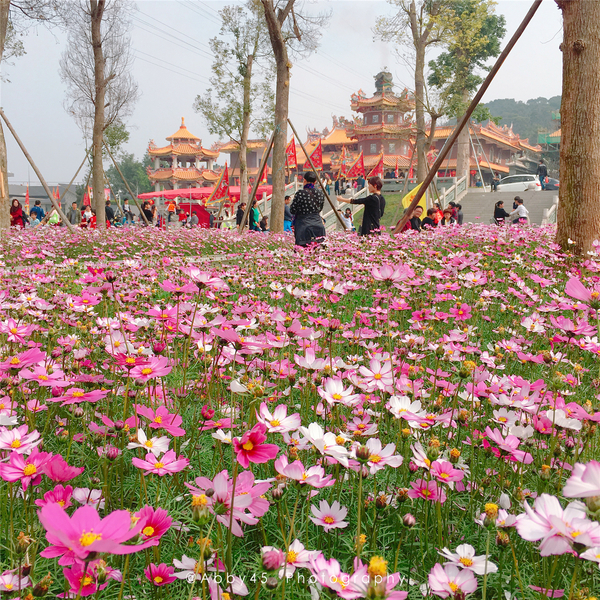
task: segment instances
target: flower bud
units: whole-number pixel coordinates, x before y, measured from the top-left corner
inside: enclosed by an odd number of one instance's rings
[[[159,355],[164,351],[166,347],[166,343],[162,342],[155,342],[153,345],[153,350],[154,354]]]
[[[52,578],[50,573],[49,573],[39,581],[33,588],[32,593],[33,597],[42,597],[46,595],[50,586],[53,582]]]
[[[103,560],[99,560],[96,566],[96,576],[98,584],[103,584],[106,580],[108,573],[107,567],[107,563]]]
[[[403,525],[408,528],[413,528],[416,524],[416,518],[410,513],[406,513],[402,518]]]
[[[108,460],[112,461],[116,459],[119,455],[120,451],[117,447],[113,446],[109,446],[106,451],[106,453]]]
[[[120,420],[119,420],[114,423],[114,428],[116,431],[120,431],[124,429],[125,425],[124,421]]]
[[[112,271],[107,271],[104,275],[104,279],[109,283],[113,283],[117,278],[116,274]]]
[[[509,536],[506,532],[502,531],[497,531],[496,538],[496,544],[501,547],[504,547],[509,545],[510,541]]]
[[[549,480],[551,476],[551,467],[548,465],[543,464],[540,470],[540,478],[543,480]]]
[[[265,587],[270,590],[273,590],[277,588],[278,584],[279,583],[277,578],[273,577],[268,577],[265,583]]]
[[[58,387],[52,387],[52,388],[51,392],[53,397],[58,397],[62,395],[62,389]]]
[[[213,488],[208,488],[207,490],[206,488],[205,494],[208,498],[212,498],[213,497],[215,492]]]
[[[359,461],[364,462],[368,461],[368,460],[370,456],[370,451],[368,447],[364,445],[362,445],[357,448],[356,452],[356,456]]]
[[[262,564],[264,569],[268,571],[274,571],[279,569],[284,563],[286,556],[281,550],[277,549],[265,551],[262,557]]]
[[[72,411],[73,416],[76,417],[81,418],[84,414],[84,409],[80,406],[75,406]]]
[[[96,485],[100,484],[101,481],[99,477],[95,476],[91,477],[90,478],[90,483],[94,485]]]
[[[204,405],[201,410],[201,415],[204,420],[208,420],[212,419],[215,413],[215,411],[207,406],[208,405]]]
[[[24,532],[20,532],[17,537],[16,549],[18,554],[25,554],[32,542],[32,538],[26,536]]]
[[[284,495],[284,490],[282,487],[278,486],[272,492],[272,496],[273,500],[278,501],[282,499]]]

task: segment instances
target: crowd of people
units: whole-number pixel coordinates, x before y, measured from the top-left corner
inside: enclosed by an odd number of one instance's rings
[[[504,209],[504,202],[501,200],[495,203],[493,220],[496,225],[502,225],[506,224],[506,220],[510,219],[513,225],[522,224],[526,224],[529,220],[529,212],[524,205],[524,200],[519,196],[515,196],[513,204],[513,211],[509,213]]]

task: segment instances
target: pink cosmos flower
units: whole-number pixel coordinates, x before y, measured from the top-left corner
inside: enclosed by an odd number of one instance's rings
[[[318,393],[329,405],[333,405],[337,403],[343,404],[344,406],[351,407],[355,406],[360,400],[360,395],[354,393],[353,387],[345,388],[342,380],[335,378],[328,378],[323,381],[323,386],[318,388]]]
[[[427,481],[422,478],[410,483],[412,489],[408,491],[408,496],[413,499],[420,498],[431,501],[438,501],[443,504],[445,502],[446,498],[445,492],[439,487],[435,481]]]
[[[144,364],[133,367],[129,372],[129,376],[137,380],[144,382],[146,382],[153,378],[165,376],[171,372],[172,368],[169,364],[169,359],[166,357],[152,357]]]
[[[7,334],[7,341],[14,343],[25,344],[28,342],[25,338],[30,336],[32,332],[39,328],[37,325],[27,324],[18,324],[14,319],[9,317],[6,321],[0,322],[0,333],[4,333]]]
[[[384,391],[393,384],[392,369],[390,362],[388,361],[383,362],[376,359],[370,359],[369,368],[362,366],[358,369],[367,386],[367,391],[383,390]]]
[[[576,463],[574,466],[573,471],[570,477],[567,481],[563,489],[563,495],[568,498],[584,498],[600,496],[600,462],[591,460],[588,464]]]
[[[266,428],[263,423],[257,423],[251,430],[244,433],[242,437],[233,439],[234,449],[239,464],[244,468],[248,468],[250,462],[255,463],[265,463],[277,456],[279,449],[278,445],[270,444],[265,444],[266,436],[265,434]]]
[[[320,370],[324,369],[328,362],[324,359],[316,358],[315,349],[309,346],[305,351],[305,356],[294,355],[294,359],[296,363],[301,367],[311,370]]]
[[[349,455],[348,450],[337,442],[337,436],[332,432],[324,432],[323,428],[317,423],[312,423],[307,427],[301,427],[299,431],[304,435],[306,440],[310,441],[320,454],[331,457],[344,466],[348,467],[349,463],[348,459]]]
[[[575,543],[590,547],[600,545],[600,524],[594,522],[587,519],[584,504],[577,502],[570,503],[564,511],[557,498],[548,494],[543,494],[535,500],[533,509],[526,502],[524,506],[526,513],[518,516],[516,524],[517,531],[522,538],[529,541],[540,541],[540,556],[559,555],[573,551],[572,547]]]
[[[101,490],[85,488],[75,488],[73,491],[73,499],[82,505],[96,508],[100,510],[104,508],[105,504],[105,500],[102,496],[102,492]]]
[[[458,307],[454,307],[449,310],[449,314],[457,320],[461,320],[462,321],[470,319],[472,316],[471,311],[471,307],[467,304],[463,303]]]
[[[55,503],[64,508],[71,506],[71,499],[73,492],[73,488],[70,486],[63,487],[60,483],[52,490],[45,493],[43,499],[36,499],[35,504],[40,507],[42,507],[50,503]]]
[[[156,586],[165,586],[178,579],[173,575],[174,571],[174,567],[168,566],[164,563],[157,565],[151,562],[144,570],[144,574],[151,583]]]
[[[297,481],[301,484],[305,484],[315,488],[320,488],[332,486],[335,482],[331,475],[325,475],[325,470],[319,465],[314,466],[306,470],[301,461],[297,460],[292,463],[288,463],[288,459],[284,454],[274,462],[275,470],[285,477]]]
[[[386,600],[404,600],[408,597],[408,592],[393,589],[400,583],[402,578],[400,573],[394,573],[382,575],[378,574],[374,575],[369,572],[369,565],[364,563],[359,559],[354,559],[354,572],[350,577],[346,587],[339,595],[342,598],[350,600],[357,598],[378,598]]]
[[[223,600],[227,597],[218,582],[224,581],[221,575],[218,579],[212,577],[208,577],[208,586],[211,600]],[[242,579],[234,575],[230,575],[229,578],[232,582],[225,587],[237,596],[245,596],[249,594],[248,588],[247,587]]]
[[[462,544],[457,547],[454,553],[447,548],[443,548],[443,550],[438,553],[449,560],[445,564],[452,564],[460,568],[468,569],[479,575],[483,575],[486,573],[494,573],[498,571],[498,567],[493,563],[487,559],[485,555],[479,556],[475,556],[475,550],[470,544]]]
[[[78,596],[85,597],[93,595],[98,591],[107,587],[108,581],[98,585],[96,564],[91,564],[87,565],[80,563],[74,563],[71,568],[63,567],[63,574],[70,586],[68,593],[67,598],[74,598]],[[120,572],[115,572],[113,578],[120,580]]]
[[[399,455],[394,455],[396,447],[393,443],[387,444],[384,449],[380,440],[376,438],[371,438],[365,443],[369,451],[368,465],[370,469],[370,473],[373,474],[387,466],[396,468],[402,465],[403,457]]]
[[[137,467],[144,470],[148,474],[152,473],[161,476],[176,473],[186,468],[189,464],[189,460],[181,455],[178,459],[174,450],[169,450],[159,459],[152,453],[148,453],[144,460],[140,459],[136,457],[132,459],[132,464]]]
[[[46,354],[37,348],[33,348],[24,352],[8,358],[4,361],[0,363],[0,370],[4,371],[19,370],[25,367],[37,364],[45,360],[46,360]]]
[[[345,590],[348,585],[350,579],[350,575],[342,571],[339,562],[335,559],[326,560],[322,553],[319,553],[317,557],[312,560],[310,567],[310,571],[318,583],[325,587],[334,591],[339,595]]]
[[[101,399],[105,398],[109,394],[109,390],[96,390],[86,391],[80,388],[71,388],[64,393],[66,394],[56,397],[51,397],[46,400],[50,402],[62,402],[61,406],[83,402],[87,402],[94,403]]]
[[[442,483],[447,483],[452,490],[455,482],[462,481],[465,475],[463,471],[459,469],[455,469],[450,461],[441,461],[437,460],[431,463],[430,470],[432,476]]]
[[[4,427],[0,427],[0,450],[9,450],[21,454],[29,454],[33,448],[37,446],[41,442],[40,433],[36,430],[28,433],[28,425],[22,425],[11,430]]]
[[[309,518],[317,525],[322,526],[326,532],[336,528],[344,528],[348,526],[347,522],[343,521],[347,514],[348,510],[346,507],[342,507],[336,499],[331,506],[325,500],[321,500],[318,509],[313,505],[311,507],[311,512],[315,515]]]
[[[19,576],[16,569],[3,572],[0,576],[0,590],[9,593],[16,592],[20,589],[23,590],[32,585],[29,576],[19,578]]]
[[[474,592],[477,588],[477,581],[475,575],[469,570],[463,569],[459,569],[455,566],[450,564],[443,567],[438,562],[433,568],[429,574],[428,580],[430,589],[432,593],[442,598],[455,597],[465,598],[464,596]]]
[[[316,559],[320,553],[317,551],[308,551],[300,541],[296,539],[290,545],[287,554],[284,553],[285,563],[280,569],[278,573],[278,578],[292,578],[297,568],[309,568],[313,559]],[[262,548],[262,551],[275,550],[275,548],[273,547],[269,546]]]
[[[179,415],[169,413],[168,409],[163,406],[158,407],[155,411],[143,405],[135,405],[136,412],[140,415],[150,420],[149,426],[154,429],[165,429],[166,432],[175,437],[179,437],[185,435],[185,430],[178,426],[182,423],[182,417]]]
[[[30,369],[24,369],[20,371],[19,376],[23,379],[34,381],[41,387],[67,387],[70,382],[65,380],[65,375],[62,370],[57,368],[51,369],[41,365],[37,365]]]
[[[145,506],[134,515],[141,521],[142,525],[140,534],[144,541],[150,540],[154,540],[158,541],[168,530],[171,526],[172,520],[165,509],[159,508],[155,509],[149,506]]]
[[[170,443],[170,439],[166,436],[148,438],[141,428],[137,430],[137,436],[136,441],[129,442],[126,449],[141,448],[149,451],[157,457],[161,454],[166,453]]]
[[[35,447],[28,458],[14,451],[9,454],[9,463],[0,463],[0,477],[4,480],[10,482],[21,481],[22,489],[26,490],[30,484],[37,485],[40,483],[44,465],[51,455],[44,452],[39,452]]]
[[[388,281],[395,284],[399,283],[408,279],[414,278],[415,274],[411,268],[401,265],[393,266],[388,264],[384,264],[381,266],[372,268],[371,275],[376,281]]]
[[[297,412],[287,417],[287,406],[283,404],[277,406],[271,414],[268,408],[266,402],[262,402],[257,416],[257,420],[265,425],[269,433],[277,432],[280,433],[289,432],[298,429],[301,424],[301,417]]]
[[[530,464],[533,462],[533,456],[529,453],[517,449],[521,441],[515,436],[509,434],[505,439],[498,428],[492,429],[488,426],[485,431],[487,438],[483,442],[484,448],[490,448],[497,457],[505,456],[509,460]],[[496,444],[499,448],[495,448],[490,445],[489,440]],[[503,456],[502,452],[506,453]]]
[[[597,290],[591,291],[583,285],[579,279],[572,277],[567,283],[565,287],[565,293],[572,297],[577,299],[587,304],[593,301],[597,301],[600,297],[600,293]]]
[[[66,461],[59,455],[53,455],[44,465],[43,471],[52,481],[59,482],[67,482],[84,472],[85,467],[76,467],[68,465]]]
[[[181,270],[200,288],[208,287],[213,290],[222,290],[226,291],[230,289],[227,284],[221,279],[215,275],[205,271],[203,271],[196,267],[190,267]]]
[[[80,507],[70,517],[59,504],[47,504],[38,512],[38,516],[46,531],[46,536],[51,545],[39,553],[46,558],[62,557],[58,564],[69,566],[77,561],[84,561],[93,553],[128,554],[138,551],[155,544],[152,540],[136,545],[124,545],[124,543],[138,536],[144,524],[139,521],[133,527],[130,512],[123,510],[118,510],[101,519],[97,511],[89,506]]]

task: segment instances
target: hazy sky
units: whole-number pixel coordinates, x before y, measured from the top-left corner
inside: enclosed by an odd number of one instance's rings
[[[212,60],[207,41],[219,31],[218,10],[230,2],[186,0],[138,1],[131,34],[135,56],[134,73],[141,95],[127,124],[132,136],[126,150],[141,158],[151,138],[159,145],[168,143],[163,139],[176,131],[183,116],[190,131],[201,138],[206,148],[216,139],[209,135],[203,118],[192,109],[195,97],[207,88]],[[308,59],[297,61],[292,68],[290,118],[303,137],[307,128],[331,128],[331,115],[351,117],[350,95],[361,87],[369,96],[374,92],[374,75],[386,66],[393,74],[395,83],[411,88],[412,73],[397,60],[390,45],[373,40],[372,28],[378,16],[395,13],[388,2],[369,0],[356,1],[320,0],[306,4],[310,11],[329,10],[332,14],[329,26],[324,30],[319,49]],[[85,144],[75,122],[64,110],[65,88],[59,77],[58,66],[66,37],[63,32],[39,27],[30,31],[24,42],[28,54],[3,67],[4,75],[11,81],[2,83],[0,103],[50,185],[71,180],[84,155]],[[558,47],[562,40],[561,15],[555,2],[548,0],[542,4],[529,26],[496,77],[484,99],[513,98],[524,101],[532,98],[556,96],[561,93],[562,57]],[[14,173],[10,183],[36,182],[36,177],[6,128],[9,171]],[[506,16],[507,32],[503,46],[513,34],[531,5],[530,1],[507,0],[498,2],[497,12]]]

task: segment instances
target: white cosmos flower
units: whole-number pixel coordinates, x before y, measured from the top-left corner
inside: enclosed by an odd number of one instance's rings
[[[450,560],[444,564],[452,564],[462,568],[470,570],[479,575],[483,575],[487,572],[488,574],[497,572],[498,568],[495,564],[487,560],[487,571],[486,568],[486,556],[475,556],[475,550],[470,544],[462,544],[457,547],[454,553],[446,548],[439,552],[439,554]]]
[[[128,443],[127,449],[140,448],[152,453],[157,458],[162,454],[168,451],[170,440],[167,436],[148,438],[142,429],[138,429],[137,434],[137,441]]]

